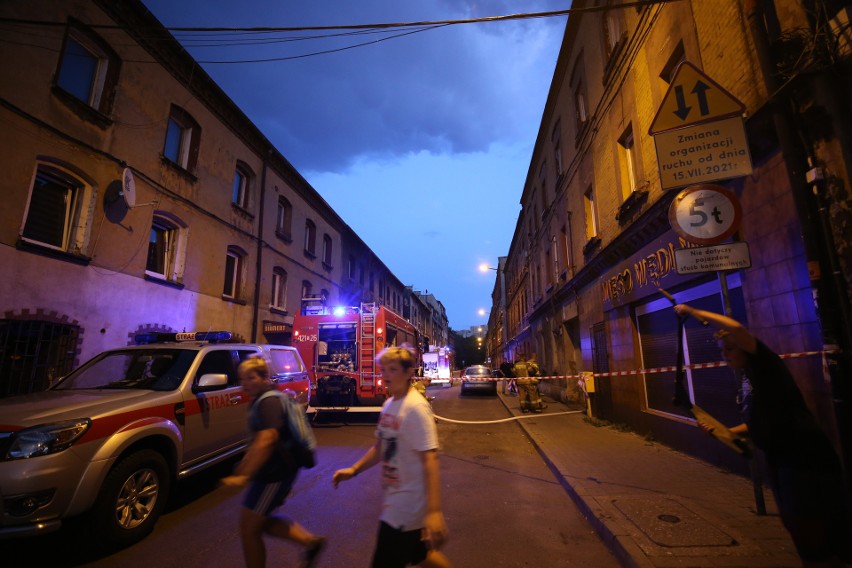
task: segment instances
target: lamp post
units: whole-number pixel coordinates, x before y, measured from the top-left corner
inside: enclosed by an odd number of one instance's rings
[[[496,272],[497,276],[492,294],[492,306],[489,321],[488,335],[493,338],[488,343],[488,350],[492,351],[493,360],[498,363],[504,359],[507,342],[509,327],[507,304],[507,291],[506,262],[508,257],[502,256],[498,258],[497,267],[490,266],[486,261],[479,264],[479,271],[486,274],[490,269]]]

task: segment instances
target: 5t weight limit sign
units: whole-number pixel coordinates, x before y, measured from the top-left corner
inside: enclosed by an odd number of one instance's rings
[[[734,193],[725,187],[709,184],[689,186],[676,196],[669,209],[669,218],[671,226],[681,237],[695,244],[708,245],[719,243],[730,237],[739,227],[742,214],[740,204]]]

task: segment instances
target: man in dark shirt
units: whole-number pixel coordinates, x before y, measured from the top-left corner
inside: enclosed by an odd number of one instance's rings
[[[793,539],[800,557],[806,564],[842,561],[848,563],[852,561],[852,533],[849,514],[846,510],[842,470],[839,458],[832,445],[809,411],[793,377],[780,357],[754,336],[740,323],[726,316],[680,304],[673,309],[681,316],[689,315],[718,327],[719,331],[715,334],[724,358],[730,368],[743,370],[743,381],[739,400],[744,422],[731,428],[731,432],[750,436],[755,446],[765,453],[768,475],[783,523]],[[708,426],[698,424],[708,431]]]
[[[221,480],[224,485],[238,487],[248,486],[241,513],[240,528],[246,565],[250,568],[265,566],[266,552],[262,537],[265,533],[278,538],[292,540],[302,545],[306,549],[301,567],[312,567],[325,544],[325,538],[314,535],[292,519],[273,515],[274,511],[281,506],[289,493],[298,471],[293,459],[283,448],[281,443],[289,428],[280,396],[286,396],[275,391],[267,362],[258,356],[242,362],[238,370],[239,378],[244,391],[254,398],[249,418],[249,427],[252,433],[252,441],[244,457],[236,468],[234,474]]]

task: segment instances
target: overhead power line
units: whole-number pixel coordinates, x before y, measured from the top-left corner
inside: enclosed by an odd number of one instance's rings
[[[578,14],[665,4],[681,0],[639,0],[624,2],[615,2],[610,0],[598,6],[562,10],[465,19],[341,25],[274,27],[165,27],[183,46],[195,48],[239,47],[249,45],[270,45],[309,40],[350,37],[375,34],[393,34],[350,45],[294,55],[263,58],[220,60],[196,59],[199,64],[236,64],[278,62],[346,51],[448,26],[470,24],[568,16]],[[7,18],[0,18],[0,23],[38,26],[65,27],[68,23]],[[343,32],[294,36],[269,36],[274,33],[287,32],[322,32],[336,30]],[[120,25],[90,24],[89,27],[99,29],[121,29]]]
[[[340,25],[276,27],[166,27],[168,31],[191,32],[208,32],[212,31],[225,32],[239,31],[246,32],[300,31],[346,30],[414,27],[429,27],[480,23],[554,17],[635,7],[640,7],[677,2],[682,0],[637,0],[628,2],[607,2],[599,6],[579,8],[572,8],[564,10],[482,17],[478,18],[408,22]],[[54,26],[65,26],[67,22],[55,22],[6,18],[0,18],[0,22],[9,23]],[[91,24],[89,27],[103,29],[120,29],[121,25]]]

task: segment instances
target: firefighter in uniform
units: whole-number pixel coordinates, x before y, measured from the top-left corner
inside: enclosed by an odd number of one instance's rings
[[[531,411],[538,413],[542,413],[542,402],[538,392],[538,379],[534,378],[540,373],[537,363],[528,360],[526,354],[521,354],[518,359],[513,368],[513,373],[515,374],[520,402],[520,408],[523,413],[528,413]]]

